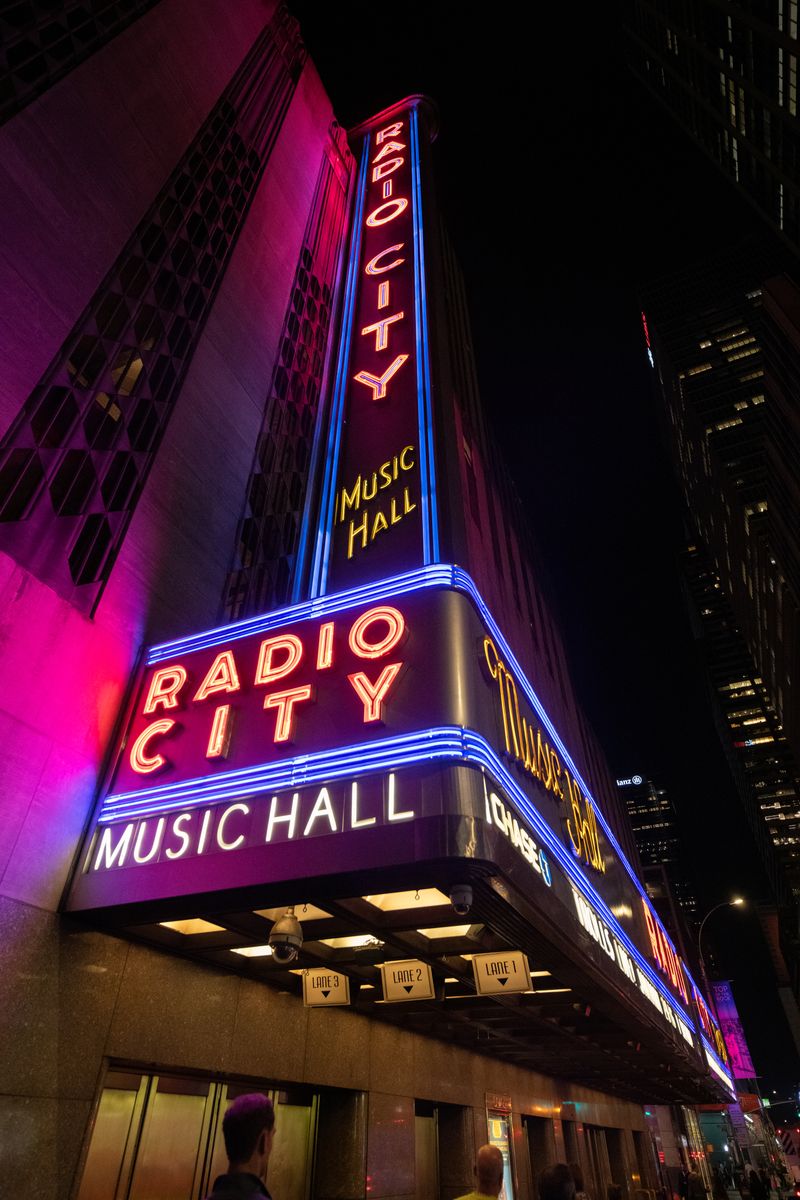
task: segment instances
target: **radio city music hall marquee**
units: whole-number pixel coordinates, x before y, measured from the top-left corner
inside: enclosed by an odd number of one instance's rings
[[[150,649],[137,684],[126,731],[88,836],[69,902],[73,911],[96,910],[359,871],[403,868],[442,852],[439,836],[425,842],[431,822],[459,817],[476,831],[472,853],[491,861],[510,855],[508,868],[557,925],[570,920],[606,973],[641,996],[676,1040],[691,1043],[694,1027],[687,1010],[697,992],[574,764],[467,574],[439,561],[426,291],[419,112],[414,101],[363,133],[338,360],[333,385],[319,524],[311,552],[311,598],[290,608]],[[713,1020],[700,1009],[702,1031],[715,1043]]]
[[[629,981],[682,1040],[691,1040],[684,976],[670,978],[674,949],[642,893],[636,895],[600,815],[544,711],[531,708],[532,689],[465,573],[443,565],[403,576],[383,589],[368,586],[152,649],[139,683],[128,729],[74,885],[71,906],[76,910],[224,888],[226,880],[269,882],[293,872],[308,877],[401,862],[412,864],[415,850],[404,835],[423,819],[448,813],[448,800],[430,787],[430,774],[457,764],[471,767],[476,780],[474,804],[463,812],[513,851],[542,905],[567,905],[579,925],[610,958],[606,969]],[[623,928],[594,890],[610,878],[633,916]],[[512,708],[536,751],[536,770],[518,751],[509,723]],[[287,849],[298,855],[287,868],[277,863]],[[591,861],[599,846],[606,870],[600,872]],[[497,677],[500,662],[509,676],[501,693]],[[587,811],[595,813],[591,836],[587,830]],[[670,987],[660,992],[652,970]],[[652,964],[649,977],[636,955]],[[588,889],[580,865],[594,880]]]

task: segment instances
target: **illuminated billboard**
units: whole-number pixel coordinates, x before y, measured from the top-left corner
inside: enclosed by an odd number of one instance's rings
[[[734,998],[730,981],[716,981],[711,984],[714,993],[715,1005],[719,1018],[733,1073],[735,1079],[756,1079],[756,1073]]]

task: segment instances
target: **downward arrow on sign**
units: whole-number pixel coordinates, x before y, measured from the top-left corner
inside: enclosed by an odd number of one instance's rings
[[[508,977],[500,977],[499,976],[498,981],[504,987],[508,980]]]
[[[413,985],[402,985],[404,986],[404,990],[408,993],[413,989]]]
[[[330,994],[330,990],[322,990],[322,993],[324,997],[326,997]]]

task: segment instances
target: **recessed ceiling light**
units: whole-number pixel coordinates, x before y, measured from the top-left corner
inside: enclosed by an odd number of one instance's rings
[[[546,989],[538,988],[533,990],[533,994],[541,995],[542,994],[565,993],[570,992],[571,988],[550,988]]]
[[[232,952],[245,957],[264,957],[273,955],[273,948],[269,945],[262,945],[258,946],[253,946],[236,948],[232,948]]]
[[[530,970],[530,977],[548,977],[552,974],[546,970]]]
[[[458,925],[444,926],[422,929],[418,929],[417,932],[430,939],[435,939],[453,937],[462,937],[467,936],[472,926],[469,924],[465,925]]]
[[[224,927],[199,918],[162,922],[158,923],[163,927],[168,928],[185,935],[193,935],[219,931],[224,931]]]
[[[311,904],[295,905],[295,913],[299,920],[304,921],[327,919],[332,919],[331,914]],[[286,906],[278,908],[270,908],[259,910],[255,910],[255,914],[272,921],[278,920],[286,911]]]
[[[360,948],[379,947],[385,944],[371,934],[362,934],[337,937],[326,939],[319,939],[320,943],[334,949],[347,948]]]
[[[365,902],[382,911],[393,911],[410,908],[415,906],[423,908],[438,906],[450,906],[450,898],[436,888],[423,888],[361,897]]]

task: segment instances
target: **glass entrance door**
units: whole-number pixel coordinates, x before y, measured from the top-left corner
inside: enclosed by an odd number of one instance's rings
[[[510,1130],[511,1114],[492,1111],[488,1112],[488,1122],[489,1142],[499,1148],[503,1157],[504,1175],[503,1187],[497,1200],[515,1200],[513,1177],[513,1167],[511,1157]]]
[[[317,1098],[308,1094],[270,1090],[243,1083],[110,1071],[103,1087],[77,1200],[200,1200],[211,1188],[214,1179],[227,1168],[221,1122],[229,1102],[244,1093],[260,1089],[273,1099],[276,1118],[276,1132],[268,1172],[269,1188],[283,1200],[309,1200],[317,1118]]]
[[[438,1143],[436,1113],[432,1105],[430,1112],[415,1111],[415,1192],[416,1200],[428,1200],[439,1195]],[[421,1108],[418,1103],[416,1109]]]

